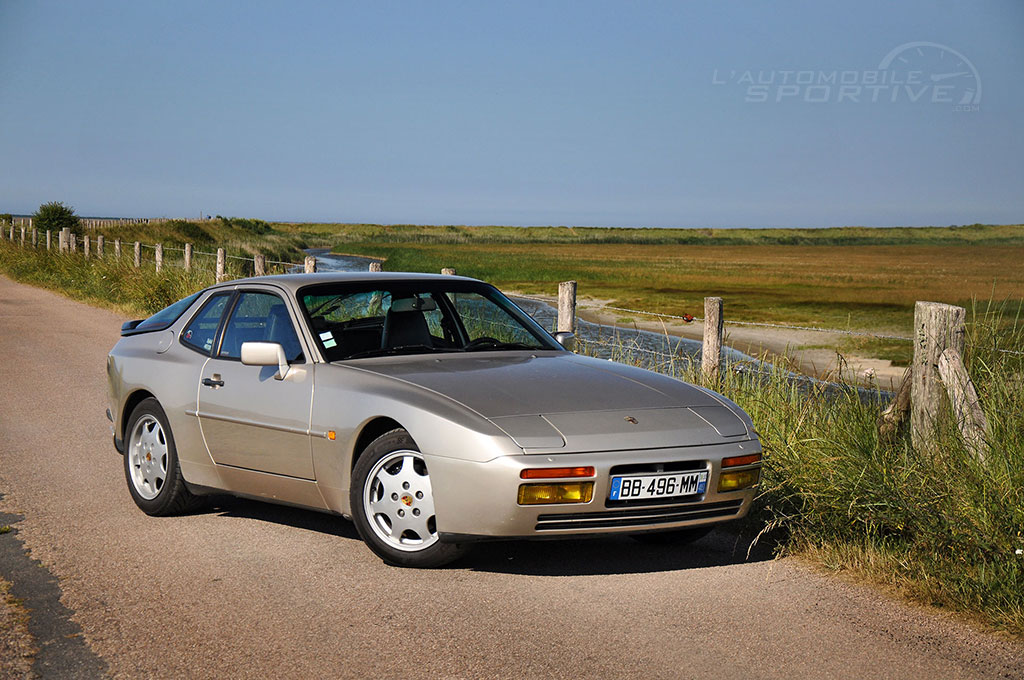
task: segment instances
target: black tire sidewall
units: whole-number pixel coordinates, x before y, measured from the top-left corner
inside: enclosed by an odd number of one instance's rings
[[[422,568],[432,568],[446,565],[461,556],[464,551],[461,546],[437,541],[430,546],[421,550],[412,552],[398,550],[385,543],[373,530],[366,515],[363,499],[370,472],[381,459],[394,451],[403,450],[420,451],[415,442],[406,430],[398,428],[385,433],[369,444],[358,459],[353,471],[350,487],[350,502],[354,524],[361,538],[372,551],[387,563],[396,566]]]

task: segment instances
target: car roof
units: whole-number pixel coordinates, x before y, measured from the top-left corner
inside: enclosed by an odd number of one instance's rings
[[[289,274],[264,276],[236,279],[211,286],[208,290],[232,289],[237,286],[262,283],[275,284],[292,292],[309,285],[315,284],[344,282],[348,283],[382,281],[450,281],[455,280],[479,282],[479,280],[468,277],[434,274],[399,272],[325,272],[312,274]]]

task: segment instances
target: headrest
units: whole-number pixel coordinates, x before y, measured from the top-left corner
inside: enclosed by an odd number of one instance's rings
[[[389,311],[398,313],[405,312],[418,311],[422,312],[433,311],[437,309],[436,302],[431,298],[408,297],[408,298],[393,299]]]

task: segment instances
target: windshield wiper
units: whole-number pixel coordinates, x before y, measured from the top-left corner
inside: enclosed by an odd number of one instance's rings
[[[383,356],[387,356],[422,353],[442,353],[459,352],[463,350],[448,348],[442,348],[421,344],[416,344],[385,348],[376,348],[359,352],[346,356],[342,360]]]
[[[463,350],[468,352],[481,351],[516,350],[542,350],[548,348],[517,342],[506,342],[494,341],[467,347]]]

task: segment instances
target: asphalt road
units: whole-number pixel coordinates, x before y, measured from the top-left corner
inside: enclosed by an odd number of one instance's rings
[[[142,514],[131,502],[105,417],[104,355],[117,339],[122,317],[0,278],[0,512],[16,530],[0,537],[39,563],[0,551],[0,577],[14,582],[12,594],[22,593],[41,652],[34,670],[50,677],[111,675],[119,677],[297,677],[892,678],[1024,678],[1024,648],[934,612],[902,604],[867,587],[851,585],[817,573],[794,559],[746,561],[721,530],[689,548],[639,546],[625,537],[584,541],[489,544],[453,568],[435,571],[401,570],[384,565],[359,542],[351,525],[342,518],[228,498],[202,515],[157,519]]]

